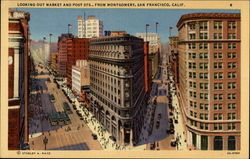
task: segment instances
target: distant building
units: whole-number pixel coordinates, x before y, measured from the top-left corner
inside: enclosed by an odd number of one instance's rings
[[[59,76],[66,77],[67,73],[66,70],[67,72],[67,55],[68,49],[67,51],[68,42],[67,44],[68,39],[71,39],[75,37],[71,34],[63,34],[59,37],[58,38],[58,50],[57,63],[58,61],[57,66],[57,73]]]
[[[67,71],[67,84],[71,89],[72,85],[72,66],[76,64],[76,60],[86,60],[88,59],[89,45],[89,39],[85,38],[72,38],[67,40],[67,46],[70,46],[68,47],[67,48],[67,67],[66,65]]]
[[[139,136],[142,130],[142,127],[146,111],[145,89],[144,78],[144,48],[142,39],[128,35],[122,36],[109,36],[91,39],[90,44],[89,60],[90,66],[90,92],[89,99],[91,103],[90,109],[93,113],[95,117],[116,140],[119,145],[127,145],[125,144],[136,145],[139,141]]]
[[[127,32],[125,31],[111,31],[110,34],[110,36],[122,36],[127,34]]]
[[[29,79],[30,60],[29,43],[29,25],[28,23],[30,19],[30,15],[28,12],[20,11],[9,10],[9,44],[8,49],[9,47],[8,54],[9,54],[8,61],[9,66],[8,71],[8,104],[8,150],[14,150],[23,149],[24,144],[29,143],[28,116],[28,109]]]
[[[103,36],[103,22],[100,20],[96,19],[96,17],[94,16],[87,16],[89,17],[85,20],[82,16],[78,16],[77,20],[78,24],[78,38],[90,38]]]
[[[179,84],[179,70],[178,65],[179,67],[178,49],[178,37],[172,36],[173,37],[169,37],[169,42],[168,46],[169,58],[171,70],[172,74],[173,73],[175,84]]]
[[[73,92],[75,92],[78,96],[82,96],[83,95],[87,92],[89,92],[90,82],[90,71],[89,64],[87,60],[77,60],[75,65],[72,66],[72,88]]]
[[[193,147],[199,150],[240,150],[241,136],[241,96],[240,92],[241,84],[240,85],[241,77],[241,65],[240,61],[241,57],[241,17],[240,13],[196,13],[183,15],[178,22],[177,26],[179,33],[178,52],[179,84],[177,93],[180,98],[181,112],[183,112],[183,117],[186,128],[187,142],[188,146]]]
[[[161,49],[161,43],[159,34],[155,33],[147,33],[147,35],[146,37],[146,33],[137,33],[136,36],[137,37],[144,39],[144,41],[148,41],[149,43],[148,47],[149,53],[149,80],[152,85],[152,79],[154,79],[156,74],[158,70],[159,60]]]
[[[56,52],[54,52],[50,54],[51,64],[51,66],[50,66],[53,71],[56,72],[57,72],[57,66],[58,64],[57,59],[58,53]]]
[[[50,44],[46,42],[44,42],[43,49],[44,56],[44,60],[45,64],[47,64],[48,66],[50,59]]]

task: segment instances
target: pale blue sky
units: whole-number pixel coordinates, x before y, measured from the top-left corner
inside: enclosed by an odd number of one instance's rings
[[[130,34],[134,35],[139,32],[145,32],[145,25],[150,24],[151,26],[148,30],[148,32],[155,32],[155,23],[157,22],[161,24],[158,27],[158,32],[160,35],[163,42],[167,41],[169,34],[169,28],[171,25],[174,29],[171,34],[176,35],[178,34],[177,30],[176,25],[178,21],[183,14],[203,12],[210,13],[240,13],[240,10],[203,10],[165,9],[55,9],[45,8],[41,9],[33,8],[20,8],[17,10],[22,10],[30,12],[31,18],[29,23],[31,32],[31,38],[34,40],[41,40],[45,36],[49,37],[49,33],[53,33],[52,41],[57,41],[59,35],[63,33],[67,33],[67,25],[72,23],[73,27],[70,32],[77,36],[77,16],[83,16],[85,11],[86,16],[91,15],[95,15],[97,19],[103,20],[104,26],[104,30],[122,30],[126,31]]]

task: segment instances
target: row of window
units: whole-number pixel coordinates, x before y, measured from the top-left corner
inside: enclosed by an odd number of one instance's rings
[[[216,123],[214,124],[213,125],[213,130],[222,130],[222,123]],[[227,130],[236,130],[236,124],[234,123],[228,123],[227,126]],[[200,123],[200,129],[208,130],[208,124],[206,123]],[[199,123],[199,122],[192,120],[190,120],[190,124],[193,126],[197,127],[197,123]]]
[[[208,110],[209,104],[205,103],[200,103],[199,106],[200,109],[203,110]],[[227,109],[230,110],[235,110],[236,108],[236,103],[228,103],[227,105]],[[216,103],[213,105],[213,109],[216,110],[222,110],[223,106],[223,104],[220,104]],[[196,109],[197,107],[197,102],[193,101],[189,101],[189,106]]]
[[[199,39],[208,39],[208,33],[204,32],[206,33],[199,33]],[[213,36],[214,39],[222,39],[222,33],[214,33]],[[230,39],[236,39],[236,33],[228,33],[227,38]],[[196,39],[196,34],[194,33],[190,33],[189,35],[189,39],[192,40]]]
[[[213,64],[213,68],[216,69],[222,69],[223,67],[223,62],[214,62]],[[227,68],[230,69],[235,69],[237,67],[237,63],[235,62],[228,62],[227,64]],[[191,69],[196,69],[196,64],[198,63],[192,62],[188,62],[188,68]],[[199,63],[199,69],[208,69],[208,63]]]
[[[208,48],[208,43],[199,43],[199,49],[202,50],[207,50]],[[222,43],[213,43],[213,49],[219,49],[219,50],[223,49],[223,47]],[[188,43],[188,49],[192,50],[197,48],[196,43]],[[236,43],[228,43],[227,46],[228,46],[227,49],[236,49]]]
[[[199,59],[208,59],[208,53],[206,52],[200,52],[199,55]],[[223,56],[222,52],[214,52],[214,59],[222,59],[223,57]],[[235,59],[236,57],[236,52],[228,52],[227,54],[227,58],[230,59]],[[191,59],[196,59],[196,55],[199,53],[192,52],[194,53],[189,52],[188,54],[188,58]]]
[[[199,29],[203,30],[207,30],[208,28],[208,22],[206,21],[204,22],[200,22],[198,23],[199,27]],[[222,21],[214,21],[213,26],[214,29],[218,30],[222,29]],[[236,29],[236,22],[234,21],[229,21],[227,24],[228,29]],[[194,30],[196,27],[195,23],[189,23],[189,28],[190,30]]]
[[[199,96],[200,99],[204,100],[208,100],[209,96],[208,93],[200,93]],[[228,94],[227,95],[227,100],[236,100],[236,93],[230,93]],[[223,100],[223,94],[214,94],[213,97],[214,100]],[[197,92],[193,91],[189,91],[189,97],[196,98],[197,98]]]

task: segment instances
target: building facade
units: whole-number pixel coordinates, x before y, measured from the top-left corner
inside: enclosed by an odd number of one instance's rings
[[[135,145],[138,141],[142,126],[146,110],[146,106],[144,84],[144,65],[143,40],[133,36],[126,35],[122,36],[113,36],[90,39],[90,50],[89,54],[90,70],[90,92],[89,99],[91,103],[91,110],[96,118],[107,130],[111,134],[115,137],[118,144],[123,145]]]
[[[68,50],[67,50],[68,48],[67,43],[68,39],[71,39],[75,37],[71,34],[63,34],[59,37],[58,38],[58,51],[57,62],[58,60],[57,69],[57,73],[59,76],[66,77],[67,73],[67,54]]]
[[[146,33],[138,33],[137,32],[136,37],[143,38],[144,40],[149,42],[149,48],[148,46],[149,52],[149,73],[151,83],[153,78],[154,79],[158,70],[159,60],[161,49],[161,43],[159,34],[155,33],[147,33],[147,36]]]
[[[30,15],[28,12],[20,11],[9,10],[9,44],[8,49],[9,47],[8,70],[8,88],[9,86],[8,95],[8,150],[14,150],[23,149],[24,144],[27,144],[29,141],[28,134],[29,136],[28,125],[28,99],[29,89],[28,85],[29,81],[29,70],[28,72],[30,66],[29,61],[30,56],[29,47],[29,25],[28,23],[30,19]]]
[[[54,52],[50,54],[51,64],[51,66],[50,66],[52,70],[52,71],[57,72],[57,66],[58,64],[57,59],[58,53],[56,52]]]
[[[75,91],[77,95],[81,95],[81,93],[85,90],[89,89],[90,83],[90,71],[89,64],[87,60],[77,60],[75,65],[72,66],[72,89],[74,93]]]
[[[96,17],[94,16],[87,16],[89,17],[85,20],[82,16],[78,16],[77,23],[78,21],[78,38],[90,38],[103,36],[103,22],[100,20],[96,19]]]
[[[72,66],[76,64],[76,60],[84,60],[88,59],[88,58],[89,40],[85,38],[71,38],[67,40],[67,67],[66,65],[67,71],[67,84],[71,89],[72,85]]]
[[[170,68],[174,78],[175,84],[179,84],[179,72],[178,65],[179,67],[178,51],[178,37],[176,37],[172,36],[174,37],[169,37],[169,42],[168,47],[170,66],[172,68]]]
[[[179,65],[179,83],[178,94],[180,98],[181,109],[183,114],[187,132],[187,141],[188,145],[202,150],[240,150],[240,131],[241,127],[240,100],[240,43],[240,14],[234,13],[196,13],[182,16],[177,24],[179,35],[178,51]]]

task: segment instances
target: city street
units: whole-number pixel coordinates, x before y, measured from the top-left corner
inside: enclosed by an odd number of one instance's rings
[[[87,150],[89,149],[98,150],[102,149],[98,141],[94,140],[91,135],[92,133],[88,127],[78,116],[74,110],[72,114],[68,114],[72,124],[61,126],[52,126],[48,118],[48,115],[53,112],[63,112],[63,102],[68,102],[67,99],[61,90],[57,88],[56,84],[53,81],[53,77],[44,69],[39,68],[41,67],[36,67],[39,73],[44,72],[44,75],[39,75],[33,78],[31,94],[30,99],[30,110],[31,114],[29,122],[30,140],[30,145],[31,149],[38,150],[45,149],[44,140],[45,136],[48,140],[46,146],[47,149],[62,150],[72,149],[77,150]],[[53,94],[55,97],[55,101],[53,104],[49,99],[49,94]],[[47,81],[47,78],[50,78],[51,83]],[[69,128],[72,130],[67,130]]]

